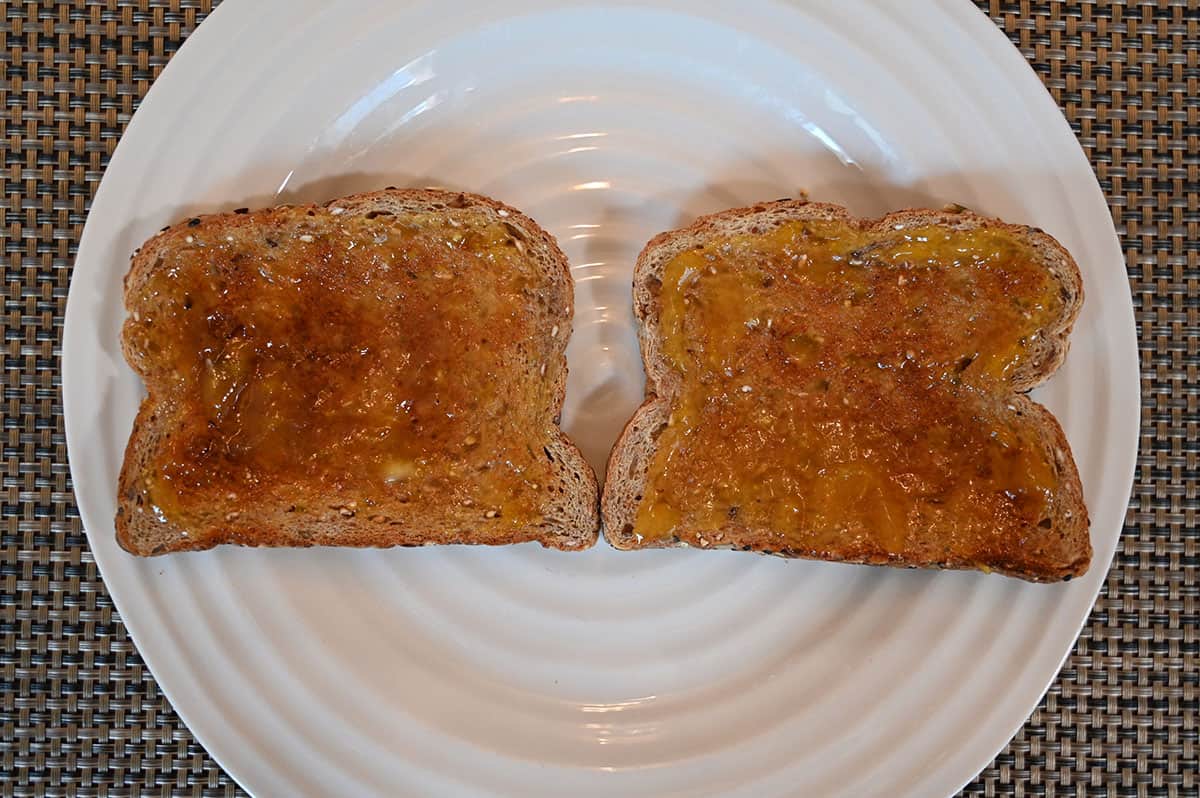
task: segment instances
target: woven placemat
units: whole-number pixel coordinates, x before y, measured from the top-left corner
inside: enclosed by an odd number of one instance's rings
[[[154,77],[214,4],[209,0],[108,0],[104,2],[0,2],[0,47],[5,67],[0,83],[0,211],[4,272],[3,484],[0,499],[0,793],[7,796],[234,795],[240,792],[181,723],[139,657],[99,578],[77,515],[68,474],[60,393],[60,337],[71,266],[87,208],[118,137]],[[1061,106],[1098,174],[1124,247],[1136,309],[1143,380],[1141,452],[1125,532],[1102,594],[1062,673],[1020,733],[966,791],[965,795],[1132,796],[1198,795],[1198,531],[1200,438],[1200,4],[1195,0],[1161,0],[1120,5],[1103,2],[989,2],[979,3],[1020,48]]]

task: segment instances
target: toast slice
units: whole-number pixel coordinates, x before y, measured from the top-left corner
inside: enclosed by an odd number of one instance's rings
[[[617,549],[677,546],[738,549],[792,557],[895,566],[986,570],[1034,581],[1065,580],[1084,573],[1090,562],[1089,522],[1077,469],[1062,429],[1049,412],[1023,394],[1054,373],[1066,354],[1069,332],[1084,300],[1079,269],[1063,246],[1039,229],[1003,223],[962,209],[898,211],[877,220],[856,219],[838,205],[782,200],[705,216],[686,229],[660,234],[648,243],[635,264],[633,293],[647,382],[645,398],[611,452],[602,499],[604,534]]]
[[[122,547],[139,556],[209,548],[225,542],[253,546],[383,546],[459,543],[500,544],[533,541],[558,549],[582,549],[595,543],[599,527],[596,477],[582,456],[557,426],[568,372],[564,354],[573,316],[573,283],[566,260],[553,238],[523,213],[486,197],[443,190],[385,190],[312,205],[200,216],[164,230],[135,252],[125,283],[124,354],[149,391],[137,415],[120,476],[116,533]]]

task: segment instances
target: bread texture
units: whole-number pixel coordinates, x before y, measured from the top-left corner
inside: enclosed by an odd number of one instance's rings
[[[573,284],[567,261],[551,235],[518,210],[481,195],[448,191],[387,189],[316,204],[200,216],[163,230],[135,252],[125,282],[124,354],[148,389],[128,443],[118,485],[117,540],[138,556],[208,548],[227,543],[251,546],[406,546],[440,544],[503,544],[531,541],[567,551],[592,546],[598,536],[598,489],[592,469],[558,426],[567,373],[565,353],[573,316]]]
[[[1062,428],[1050,412],[1023,394],[1055,373],[1067,353],[1069,332],[1084,302],[1080,270],[1065,248],[1043,231],[982,216],[956,206],[941,210],[904,210],[874,220],[853,218],[842,206],[787,199],[706,215],[688,227],[656,236],[641,251],[634,270],[633,295],[646,378],[646,398],[618,439],[610,455],[602,501],[604,536],[618,549],[677,546],[738,549],[782,556],[892,566],[993,571],[1032,581],[1058,581],[1084,574],[1090,562],[1089,522],[1078,473]],[[811,344],[813,364],[802,373],[787,356],[788,371],[741,377],[736,358],[727,358],[730,381],[747,380],[735,391],[708,374],[712,395],[704,396],[693,367],[711,339],[680,326],[694,337],[676,344],[687,366],[669,353],[664,314],[668,265],[689,253],[710,257],[714,279],[729,279],[724,272],[756,269],[753,259],[731,260],[729,242],[753,242],[789,226],[839,225],[864,242],[842,268],[863,270],[863,303],[899,296],[931,272],[910,269],[919,258],[893,257],[886,263],[872,261],[872,252],[915,230],[1012,239],[1047,279],[1054,302],[1037,330],[1021,332],[1019,356],[992,376],[973,376],[985,367],[965,356],[958,367],[931,367],[928,380],[938,400],[925,402],[921,387],[910,389],[907,407],[888,406],[889,387],[874,392],[836,348],[836,338],[823,346],[809,341],[806,318],[834,318],[834,309],[813,306],[790,309],[792,340]],[[800,373],[820,376],[821,408],[876,401],[855,418],[883,432],[931,429],[950,423],[990,425],[1019,443],[1021,462],[1045,464],[1043,500],[1023,516],[1019,509],[1033,505],[1008,500],[987,466],[961,474],[988,509],[971,512],[972,536],[960,535],[955,518],[929,488],[900,491],[893,486],[909,478],[906,451],[915,445],[934,447],[925,457],[952,456],[955,443],[917,437],[907,439],[891,460],[871,461],[869,447],[862,456],[882,492],[853,493],[853,521],[810,513],[792,527],[748,520],[736,488],[754,488],[756,480],[787,471],[754,461],[777,455],[768,422],[762,452],[733,446],[706,460],[702,449],[663,451],[666,445],[680,446],[712,416],[725,426],[701,441],[743,440],[752,410],[713,411],[764,394],[796,398],[796,414],[814,406],[810,388],[788,382]],[[862,368],[895,380],[921,363],[922,339],[912,331],[904,340],[872,339]],[[969,337],[951,310],[939,321],[935,301],[919,327],[949,354],[954,341]],[[781,319],[746,319],[757,338],[744,339],[765,352],[780,352]],[[682,473],[656,501],[675,502],[670,522],[649,530],[655,480],[664,480],[667,467]],[[905,518],[888,537],[871,528],[876,495],[903,496],[882,511]],[[1001,294],[978,297],[968,318],[985,315],[1008,299]],[[667,434],[690,400],[696,420],[689,432]],[[830,306],[850,308],[859,298],[825,292]],[[792,500],[801,519],[808,496],[774,497],[777,504]],[[676,307],[675,315],[701,313],[696,297]],[[793,263],[805,264],[804,244],[791,242]],[[833,456],[818,451],[814,458],[824,469]],[[803,485],[827,486],[828,478],[814,477]],[[950,399],[971,403],[967,411],[955,410]],[[756,283],[746,296],[771,294]],[[671,459],[698,460],[700,465],[680,466]],[[787,402],[772,405],[776,422]],[[725,304],[746,301],[736,291]],[[900,336],[900,324],[882,330]],[[869,327],[863,316],[847,316]],[[707,332],[717,342],[723,331]]]

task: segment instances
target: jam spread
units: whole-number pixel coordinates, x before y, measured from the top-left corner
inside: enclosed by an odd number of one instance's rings
[[[1061,315],[1063,301],[1054,282],[1024,243],[1000,229],[957,231],[934,226],[869,233],[839,222],[797,220],[763,234],[728,237],[676,255],[667,265],[660,284],[662,349],[677,382],[668,424],[661,432],[633,529],[643,546],[680,540],[697,546],[735,544],[739,527],[774,529],[778,550],[816,556],[828,551],[861,556],[902,557],[939,540],[945,551],[990,552],[1012,543],[1013,530],[1047,525],[1043,515],[1058,478],[1055,462],[1030,423],[1012,404],[1010,380],[1038,342],[1040,331]]]
[[[266,244],[198,227],[167,254],[130,304],[140,310],[127,322],[126,337],[143,366],[158,408],[178,408],[168,434],[159,441],[138,498],[143,510],[187,528],[222,507],[226,522],[235,519],[240,508],[262,504],[308,513],[374,516],[385,502],[391,516],[397,505],[432,496],[468,517],[519,528],[534,519],[552,466],[542,447],[550,434],[549,408],[562,363],[537,359],[549,330],[547,303],[570,300],[547,295],[544,282],[512,227],[465,210],[453,216],[337,215],[321,209],[319,217],[259,214]],[[319,497],[320,506],[296,506],[297,495]]]

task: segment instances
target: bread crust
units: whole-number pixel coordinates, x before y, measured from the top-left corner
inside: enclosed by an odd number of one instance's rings
[[[144,380],[148,392],[140,407],[127,446],[118,485],[118,508],[115,521],[118,543],[137,556],[206,549],[227,543],[249,546],[317,546],[385,547],[459,543],[497,545],[533,540],[547,547],[567,550],[589,548],[598,539],[598,481],[577,447],[557,427],[565,392],[567,370],[565,352],[573,316],[573,284],[568,262],[552,236],[519,210],[488,197],[464,192],[392,188],[332,200],[321,205],[280,206],[253,212],[242,211],[195,216],[159,232],[135,252],[125,280],[125,305],[128,313],[121,344],[127,361]],[[431,213],[442,215],[480,211],[518,231],[545,281],[549,300],[542,343],[547,362],[556,361],[562,366],[552,370],[551,402],[543,411],[551,436],[536,442],[555,463],[556,484],[544,486],[540,519],[519,531],[476,515],[476,522],[466,523],[462,514],[444,506],[407,507],[403,521],[384,512],[345,514],[321,501],[315,486],[301,485],[296,490],[312,500],[313,511],[297,513],[273,507],[241,507],[234,523],[214,516],[203,529],[185,529],[172,522],[157,519],[137,502],[139,481],[150,467],[161,443],[179,421],[179,409],[159,400],[169,375],[160,374],[133,342],[134,318],[141,308],[145,287],[166,259],[162,257],[191,237],[252,235],[265,221],[316,214],[316,225],[325,219],[344,218],[381,211],[398,214]]]
[[[989,570],[1031,581],[1059,581],[1083,574],[1091,561],[1089,522],[1079,475],[1063,430],[1052,414],[1023,393],[1044,382],[1062,364],[1069,346],[1068,336],[1083,304],[1083,283],[1077,264],[1062,245],[1039,228],[1005,223],[956,206],[942,210],[912,209],[897,211],[877,219],[856,219],[841,205],[786,198],[702,216],[685,228],[661,233],[650,240],[637,258],[633,278],[633,295],[639,342],[646,374],[645,399],[623,430],[610,454],[602,497],[602,518],[605,537],[615,548],[626,550],[647,547],[687,546],[678,539],[646,544],[633,531],[638,505],[646,485],[658,433],[665,427],[681,380],[663,353],[660,325],[661,303],[654,288],[672,257],[714,237],[766,231],[796,220],[827,220],[843,222],[867,233],[891,231],[899,227],[938,225],[963,230],[985,227],[1005,230],[1032,246],[1058,284],[1063,300],[1061,314],[1045,328],[1041,345],[1011,377],[1011,403],[1015,411],[1031,416],[1058,469],[1060,487],[1052,505],[1052,542],[1062,543],[1063,554],[1053,568],[1044,565],[1032,550],[1028,559],[1004,563],[987,563],[956,556],[933,556],[923,561],[856,552],[851,546],[839,551],[816,551],[779,548],[779,538],[768,529],[750,528],[732,521],[723,529],[725,544],[709,543],[709,548],[733,548],[780,556],[890,566]]]

